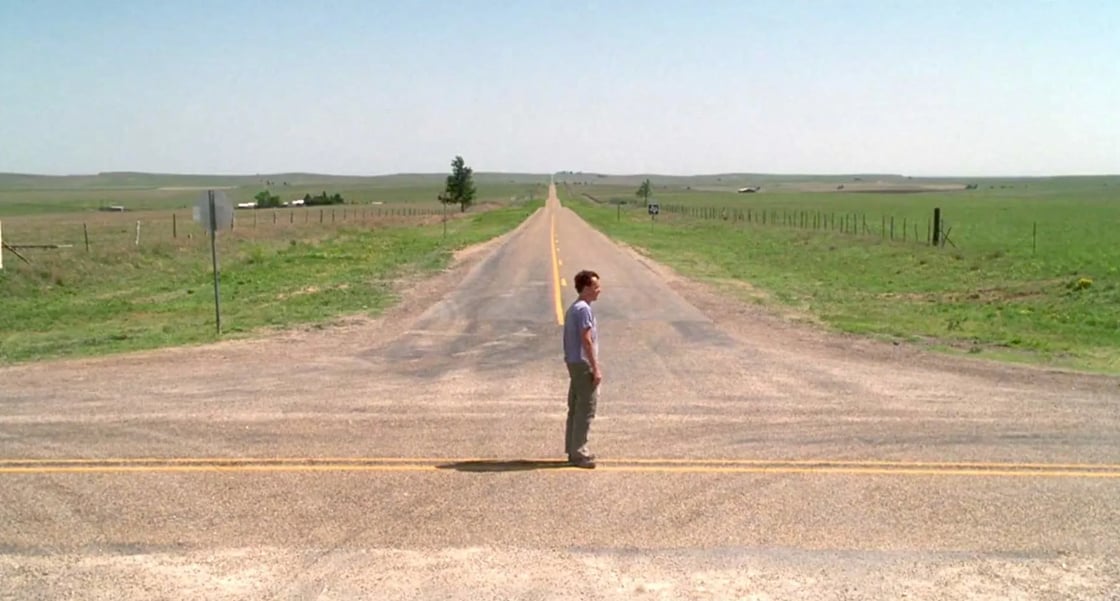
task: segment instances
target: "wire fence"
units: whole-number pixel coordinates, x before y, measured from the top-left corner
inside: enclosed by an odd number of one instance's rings
[[[91,214],[63,214],[5,219],[0,224],[0,268],[14,260],[29,264],[44,252],[60,250],[94,255],[119,254],[130,249],[149,249],[155,247],[192,247],[208,237],[207,230],[196,221],[192,212],[179,210],[134,212],[104,211]],[[302,238],[316,230],[324,233],[346,227],[433,223],[457,217],[458,208],[390,206],[333,206],[236,210],[231,228],[218,234],[233,241],[247,241],[294,235],[298,230]]]
[[[815,232],[825,232],[886,242],[915,244],[958,249],[965,246],[992,250],[993,245],[1005,250],[1016,248],[1033,256],[1039,253],[1041,225],[1046,225],[1052,234],[1047,243],[1051,248],[1056,244],[1070,244],[1067,233],[1063,232],[1056,239],[1052,236],[1056,224],[1037,221],[1022,220],[1012,223],[1001,220],[996,229],[1004,233],[999,240],[993,240],[990,234],[983,236],[984,240],[971,240],[969,233],[982,226],[972,222],[950,221],[941,208],[931,208],[926,216],[909,215],[900,216],[883,213],[875,214],[863,211],[833,211],[771,207],[742,207],[714,206],[689,203],[660,203],[650,200],[659,210],[651,218],[669,222],[675,219],[709,220],[763,227],[778,227]],[[588,193],[574,194],[570,187],[566,190],[571,197],[582,197],[601,206],[615,205],[620,220],[624,211],[631,215],[637,210],[647,213],[648,205],[645,201],[614,197],[605,200]]]
[[[869,219],[866,212],[832,212],[767,208],[751,208],[739,209],[676,204],[658,205],[658,212],[699,219],[735,222],[819,231],[827,231],[845,234],[878,237],[884,240],[908,242],[943,246],[947,244],[955,246],[950,235],[952,227],[947,225],[937,209],[924,221],[910,217],[897,218],[893,216],[883,215]]]

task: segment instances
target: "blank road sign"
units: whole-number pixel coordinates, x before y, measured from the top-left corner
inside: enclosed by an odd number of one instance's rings
[[[232,228],[233,220],[233,208],[229,200],[222,191],[213,191],[215,211],[215,227],[219,230]],[[193,218],[202,225],[205,230],[210,231],[209,191],[204,191],[200,196],[193,210]]]

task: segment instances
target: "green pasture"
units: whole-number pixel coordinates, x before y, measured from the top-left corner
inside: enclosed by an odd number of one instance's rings
[[[68,197],[55,190],[24,190],[15,194],[32,201],[24,209],[2,219],[4,242],[19,246],[50,244],[60,248],[24,248],[18,251],[28,262],[5,250],[0,281],[0,363],[92,355],[206,342],[216,340],[209,237],[190,213],[197,190],[181,196],[153,194],[151,189],[134,191],[137,209],[123,213],[92,211],[80,204],[95,201],[100,192],[84,189]],[[530,195],[531,184],[499,183],[479,186],[478,204],[464,214],[453,208],[445,216],[427,187],[355,188],[354,198],[384,198],[384,203],[237,211],[233,230],[220,232],[217,239],[221,276],[223,338],[240,337],[265,329],[329,323],[340,316],[358,314],[375,316],[396,300],[395,286],[404,278],[428,273],[446,266],[454,250],[492,238],[515,227],[543,204],[542,185]],[[37,193],[62,205],[51,211],[38,206]],[[351,196],[343,186],[327,188],[328,193],[341,192],[349,201]],[[0,205],[12,207],[10,194]]]
[[[983,180],[974,190],[904,194],[775,192],[700,191],[675,185],[654,187],[653,198],[663,210],[654,221],[629,186],[561,185],[563,202],[612,237],[635,246],[684,273],[717,282],[748,282],[752,287],[729,286],[752,302],[767,303],[842,331],[920,343],[935,348],[1007,360],[1119,373],[1120,369],[1120,178],[1058,178],[1031,180]],[[933,208],[940,208],[948,239],[941,247],[929,244]],[[895,223],[893,240],[888,224]]]
[[[1116,373],[1120,370],[1120,177],[913,180],[894,176],[650,176],[661,213],[654,221],[634,193],[643,176],[569,176],[557,177],[562,200],[598,228],[689,275],[717,283],[731,294],[834,329],[998,359]],[[124,174],[45,179],[0,174],[0,217],[8,243],[60,245],[57,249],[24,249],[29,265],[6,251],[0,285],[0,362],[87,355],[215,340],[208,239],[190,213],[202,186],[226,185],[232,202],[244,202],[265,187],[286,200],[322,192],[343,194],[346,205],[237,211],[234,230],[220,235],[225,336],[241,336],[266,328],[323,323],[352,312],[375,315],[393,301],[393,283],[406,273],[429,271],[445,264],[452,250],[508,231],[538,207],[546,192],[541,176],[479,174],[477,206],[463,215],[452,207],[443,237],[443,208],[434,200],[444,182],[439,175],[402,175],[367,178],[286,174],[257,181],[251,176],[159,176]],[[930,244],[934,208],[939,209],[947,236],[941,245]],[[965,185],[972,189],[899,193],[898,189]],[[128,207],[123,214],[96,210],[109,204]],[[759,186],[758,193],[737,193],[743,186]]]
[[[191,209],[206,189],[218,190],[234,203],[251,202],[256,194],[266,189],[284,201],[302,198],[306,195],[341,194],[347,204],[422,205],[439,208],[437,196],[444,188],[445,177],[435,174],[400,175],[369,177],[319,176],[309,174],[283,174],[263,176],[161,176],[146,174],[107,174],[96,176],[53,177],[0,174],[0,219],[21,215],[89,212],[114,206],[124,207],[128,211]],[[476,176],[477,204],[500,203],[543,198],[547,191],[546,182],[542,177],[519,174],[484,174]]]

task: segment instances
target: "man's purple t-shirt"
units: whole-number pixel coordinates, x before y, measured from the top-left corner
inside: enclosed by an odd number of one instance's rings
[[[590,328],[593,347],[596,357],[598,357],[597,330],[597,324],[589,303],[579,298],[567,310],[564,322],[564,349],[565,361],[569,363],[590,362],[584,351],[581,338],[583,330]]]

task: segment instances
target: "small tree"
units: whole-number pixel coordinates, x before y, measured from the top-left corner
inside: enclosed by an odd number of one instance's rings
[[[648,205],[649,197],[651,193],[651,184],[649,179],[647,178],[641,185],[637,191],[636,196],[643,198],[645,205]]]
[[[472,204],[476,192],[473,180],[473,170],[466,166],[461,156],[456,156],[451,164],[452,172],[447,178],[444,192],[437,197],[444,204],[459,204],[462,213]]]
[[[267,190],[263,190],[254,196],[255,201],[256,199],[257,208],[273,208],[281,206],[281,202],[279,196],[273,195]]]

